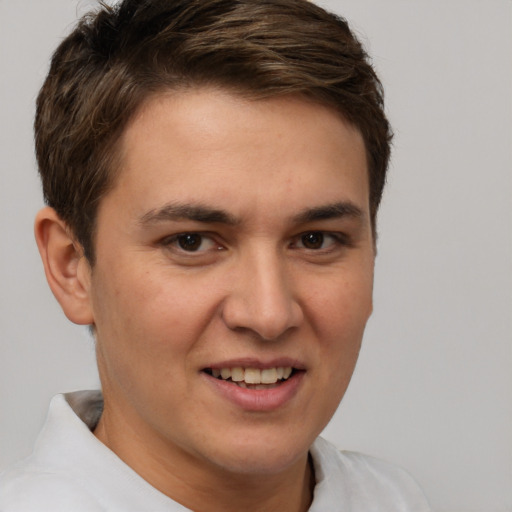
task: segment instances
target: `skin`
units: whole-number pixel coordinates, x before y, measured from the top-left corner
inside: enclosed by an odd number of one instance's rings
[[[97,221],[95,266],[91,269],[63,223],[51,209],[42,210],[36,221],[36,235],[51,288],[72,322],[95,325],[98,364],[106,408],[94,434],[157,489],[196,511],[307,511],[312,499],[313,475],[308,459],[308,448],[333,415],[346,390],[356,362],[366,322],[372,310],[374,244],[369,216],[367,166],[361,134],[333,111],[295,96],[252,101],[217,90],[195,90],[161,95],[148,101],[128,126],[121,141],[121,169],[114,188],[101,200]],[[274,408],[263,392],[260,406],[243,405],[226,397],[203,370],[235,361],[266,368],[278,361],[292,362],[301,370],[291,393]],[[184,234],[192,234],[193,250],[183,249]]]

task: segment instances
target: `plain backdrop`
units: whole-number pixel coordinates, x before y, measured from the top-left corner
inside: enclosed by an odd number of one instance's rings
[[[512,512],[512,1],[504,0],[326,0],[319,3],[347,17],[366,45],[385,84],[388,113],[396,133],[389,183],[380,215],[375,290],[375,312],[369,323],[362,352],[350,389],[325,434],[341,448],[362,451],[403,465],[417,478],[437,512]],[[33,218],[42,201],[33,152],[32,123],[35,97],[47,70],[49,56],[77,17],[95,4],[90,0],[0,0],[0,430],[0,469],[28,453],[43,422],[50,397],[58,392],[98,387],[93,344],[85,329],[68,323],[46,285],[32,233]]]

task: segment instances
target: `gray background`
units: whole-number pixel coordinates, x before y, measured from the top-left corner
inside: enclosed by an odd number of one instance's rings
[[[351,387],[325,435],[342,448],[363,451],[405,466],[418,479],[437,512],[512,512],[512,99],[512,1],[506,0],[333,0],[320,2],[348,18],[367,45],[386,87],[388,112],[397,133],[390,179],[380,218],[380,236],[375,289],[375,312],[369,323],[365,343]],[[42,204],[33,155],[31,129],[34,99],[46,71],[50,53],[68,31],[74,19],[94,4],[89,0],[0,0],[0,230],[2,242],[0,256],[0,469],[29,452],[44,419],[49,398],[57,392],[97,387],[93,344],[85,329],[69,324],[47,288],[32,234],[33,216]]]

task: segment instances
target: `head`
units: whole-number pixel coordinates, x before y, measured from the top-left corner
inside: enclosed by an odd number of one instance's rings
[[[103,197],[115,184],[119,168],[119,140],[129,122],[150,98],[167,91],[184,91],[204,87],[217,87],[248,99],[259,99],[293,95],[300,95],[337,112],[362,134],[366,149],[369,181],[369,198],[374,232],[389,159],[391,132],[384,113],[381,85],[361,45],[351,32],[346,21],[304,0],[186,0],[126,0],[113,7],[102,5],[98,12],[85,16],[54,53],[49,73],[38,97],[35,125],[36,152],[46,201],[67,224],[92,265],[95,259],[94,242],[97,209]]]
[[[87,17],[59,47],[39,98],[36,125],[37,150],[48,208],[37,217],[36,233],[49,283],[67,316],[76,323],[93,325],[105,408],[95,434],[156,487],[174,497],[173,477],[218,489],[240,474],[261,478],[284,473],[304,479],[308,448],[334,413],[350,381],[372,305],[375,218],[382,191],[389,154],[389,128],[382,110],[381,87],[362,49],[344,21],[303,0],[127,0],[115,8],[104,7],[94,16]],[[193,509],[202,508],[187,491],[178,500]]]

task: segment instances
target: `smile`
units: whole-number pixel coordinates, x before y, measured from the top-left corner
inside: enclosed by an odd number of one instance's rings
[[[281,409],[291,402],[303,387],[307,370],[301,362],[294,362],[286,357],[287,360],[275,361],[274,366],[257,361],[247,361],[245,367],[243,361],[220,363],[216,366],[205,367],[201,372],[212,390],[216,395],[228,401],[238,409],[247,412],[267,413]]]
[[[203,371],[217,379],[229,382],[242,388],[249,389],[260,390],[271,389],[278,386],[290,378],[295,371],[291,366],[285,367],[276,367],[261,369],[250,367],[245,368],[241,367],[225,368],[208,368]]]

